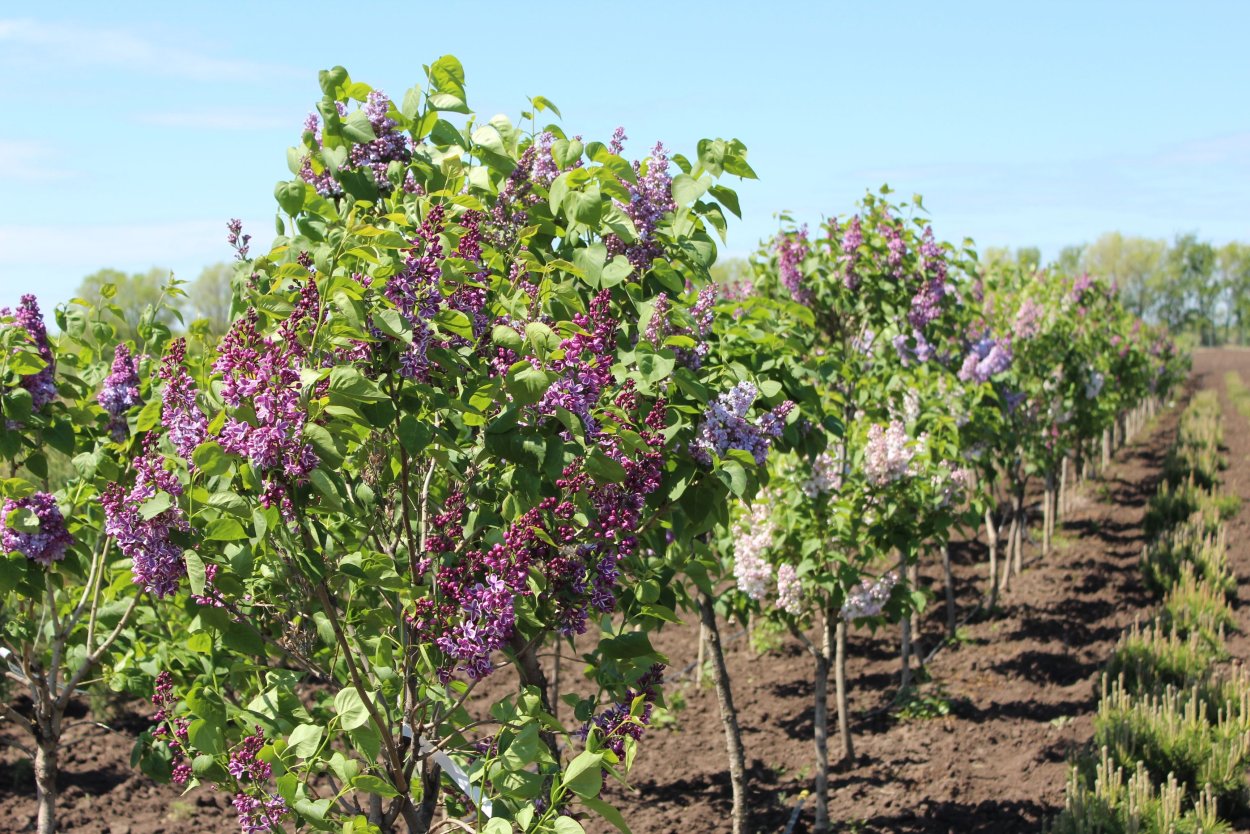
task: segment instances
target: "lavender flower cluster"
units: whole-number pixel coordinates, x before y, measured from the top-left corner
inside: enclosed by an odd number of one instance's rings
[[[145,441],[144,451],[134,463],[136,477],[134,485],[128,492],[118,483],[110,484],[100,499],[105,513],[105,533],[114,538],[123,554],[132,560],[133,581],[160,599],[173,594],[186,571],[181,547],[172,540],[175,533],[188,533],[191,527],[175,500],[158,512],[145,518],[145,506],[163,493],[174,499],[182,494],[183,488],[176,475],[163,467],[164,459],[155,449],[155,438],[151,436]]]
[[[168,434],[171,443],[180,456],[189,461],[195,448],[204,441],[207,433],[207,418],[196,402],[197,391],[194,381],[185,368],[186,340],[179,338],[171,343],[158,374],[166,383],[162,393],[162,423]]]
[[[843,483],[845,464],[844,446],[840,442],[831,452],[821,452],[812,463],[811,474],[800,486],[804,494],[813,499],[821,495],[839,492]]]
[[[33,413],[38,413],[58,396],[55,381],[55,361],[47,334],[46,327],[36,297],[32,294],[25,294],[21,298],[16,312],[6,307],[0,309],[0,317],[15,317],[15,327],[25,330],[25,340],[35,348],[37,355],[46,363],[44,367],[33,374],[22,376],[19,385],[30,393],[32,401],[31,407]]]
[[[1034,338],[1040,332],[1043,309],[1034,299],[1026,299],[1021,305],[1015,318],[1013,328],[1014,338],[1022,341]]]
[[[382,91],[374,90],[369,92],[362,108],[375,136],[373,140],[353,144],[343,165],[343,169],[368,171],[379,189],[388,188],[387,172],[390,162],[408,163],[412,155],[408,138],[398,129],[398,122],[389,116],[390,100]],[[303,156],[299,177],[312,186],[322,197],[334,197],[343,195],[343,188],[330,170],[314,164],[313,152]],[[311,113],[304,123],[306,139],[316,152],[322,148],[322,135],[319,118]],[[347,107],[340,101],[335,104],[341,117],[348,116]]]
[[[1009,369],[1013,359],[1010,342],[1006,340],[997,340],[986,336],[973,343],[958,373],[959,381],[983,383],[989,381],[992,377]]]
[[[45,492],[37,492],[27,497],[15,499],[7,498],[0,507],[0,551],[21,553],[29,559],[47,567],[63,558],[67,549],[74,544],[74,537],[66,530],[64,518],[53,496]],[[11,516],[19,510],[23,510],[33,515],[38,522],[37,528],[33,530],[11,526]]]
[[[891,593],[898,581],[898,575],[892,571],[875,580],[863,579],[858,586],[849,591],[841,610],[842,617],[848,622],[871,617],[879,616],[890,599]]]
[[[813,298],[811,290],[804,285],[804,277],[802,271],[802,263],[809,253],[808,236],[807,228],[803,227],[795,233],[780,235],[775,245],[778,261],[778,270],[781,282],[795,301],[805,305],[811,305]]]
[[[126,438],[128,431],[125,415],[128,410],[140,404],[140,394],[137,364],[125,343],[116,345],[110,374],[105,378],[96,400],[110,417],[108,426],[111,437],[116,442],[120,442]]]
[[[775,526],[771,519],[768,496],[766,492],[758,497],[748,513],[738,520],[734,527],[734,571],[738,589],[757,602],[766,596],[772,579],[772,570],[764,555],[772,544]]]
[[[400,359],[400,375],[410,379],[424,382],[429,375],[428,349],[432,340],[431,321],[442,306],[441,276],[444,253],[441,236],[444,229],[445,209],[442,204],[433,206],[417,230],[402,271],[388,279],[384,292],[413,329],[413,337]]]
[[[691,444],[691,455],[703,465],[711,465],[713,454],[721,458],[729,449],[741,449],[751,453],[757,465],[763,465],[767,459],[772,439],[780,437],[786,416],[794,409],[794,402],[785,401],[753,422],[748,422],[747,415],[758,394],[756,385],[742,380],[731,390],[721,394],[707,407],[695,439]]]
[[[657,237],[657,229],[665,214],[677,211],[671,192],[671,179],[668,173],[669,161],[667,152],[662,143],[656,143],[644,167],[642,162],[634,162],[635,182],[621,180],[630,197],[628,204],[615,203],[632,221],[638,236],[633,243],[626,243],[620,236],[610,235],[605,239],[609,258],[623,254],[636,270],[647,269],[655,258],[663,255],[664,247]]]

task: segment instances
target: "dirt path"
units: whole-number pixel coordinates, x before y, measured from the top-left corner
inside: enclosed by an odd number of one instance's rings
[[[1034,832],[1062,804],[1067,755],[1089,739],[1098,672],[1122,629],[1153,604],[1139,583],[1140,524],[1148,498],[1156,489],[1164,453],[1175,433],[1175,414],[1167,413],[1155,428],[1117,456],[1104,484],[1090,483],[1062,531],[1058,550],[1043,562],[1030,547],[1031,561],[995,618],[964,627],[962,644],[942,650],[928,672],[951,706],[947,717],[903,721],[886,711],[897,681],[896,632],[853,635],[850,669],[857,766],[831,777],[832,819],[856,832]],[[631,790],[615,786],[610,794],[637,834],[727,832],[730,802],[715,694],[688,681],[669,690],[671,703],[685,701],[667,722],[650,730],[640,747]],[[761,655],[742,637],[728,649],[753,783],[753,823],[757,832],[782,832],[801,791],[811,785],[812,663],[787,637]],[[224,797],[201,793],[184,798],[129,771],[131,741],[141,722],[131,718],[118,735],[94,735],[69,751],[62,807],[67,831],[116,834],[191,833],[238,830]],[[1240,579],[1240,615],[1250,611],[1250,422],[1236,412],[1223,391],[1223,373],[1235,367],[1250,385],[1250,351],[1201,352],[1194,358],[1197,384],[1222,390],[1229,461],[1224,488],[1246,500],[1229,529],[1230,559]],[[33,813],[33,784],[12,750],[0,746],[0,831],[20,831]],[[953,551],[961,612],[976,606],[985,573],[983,546],[963,541]],[[677,670],[694,659],[696,632],[692,625],[667,630],[655,639]],[[922,642],[931,648],[943,632],[944,612],[939,598],[929,611]],[[1236,658],[1250,658],[1250,622],[1228,642]],[[808,831],[811,804],[805,806],[795,831]],[[937,567],[929,564],[924,574],[940,594]]]

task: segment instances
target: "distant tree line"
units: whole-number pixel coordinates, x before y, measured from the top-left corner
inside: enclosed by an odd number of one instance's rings
[[[158,319],[175,331],[186,331],[213,341],[224,334],[229,325],[232,296],[231,282],[235,272],[233,264],[219,263],[204,268],[195,280],[188,282],[175,281],[170,270],[156,267],[142,273],[129,274],[112,268],[102,269],[85,277],[80,284],[76,295],[97,307],[112,306],[117,318],[113,323],[121,340],[136,340],[141,316],[149,306],[156,308]],[[163,304],[156,303],[163,298]]]

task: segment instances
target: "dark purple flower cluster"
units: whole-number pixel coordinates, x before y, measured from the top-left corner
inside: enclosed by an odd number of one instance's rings
[[[249,252],[249,244],[251,239],[251,235],[242,233],[242,221],[238,219],[231,219],[227,224],[228,231],[227,240],[228,244],[236,251],[236,260],[246,260]]]
[[[32,401],[31,406],[33,413],[37,413],[56,398],[57,392],[55,382],[55,361],[48,338],[45,324],[36,297],[32,294],[26,294],[21,297],[17,310],[13,311],[8,308],[0,308],[0,317],[14,316],[16,326],[26,332],[26,341],[35,348],[37,355],[46,363],[44,367],[32,374],[20,377],[20,386],[30,393]]]
[[[808,234],[806,227],[802,227],[799,231],[779,236],[776,247],[780,280],[795,301],[810,306],[813,297],[810,289],[804,286],[804,276],[802,270],[802,263],[809,253]]]
[[[717,298],[717,286],[709,283],[700,290],[695,303],[690,310],[695,325],[694,329],[674,325],[671,320],[671,304],[667,293],[660,293],[655,300],[652,314],[643,337],[657,348],[663,348],[668,337],[673,334],[688,336],[696,342],[694,348],[674,348],[677,360],[682,366],[695,370],[699,369],[711,348],[705,339],[711,331],[714,319],[714,308]]]
[[[636,269],[647,269],[655,258],[663,255],[664,247],[657,237],[657,229],[665,214],[677,211],[671,192],[671,179],[668,173],[669,159],[662,143],[657,143],[644,167],[642,162],[633,163],[637,182],[621,181],[631,197],[629,203],[617,205],[632,220],[638,238],[632,243],[627,243],[617,235],[608,235],[605,239],[609,256],[624,255]]]
[[[484,263],[482,248],[482,225],[484,218],[481,212],[466,209],[456,221],[463,230],[454,256],[469,262],[475,267],[475,271],[465,274],[466,282],[455,289],[448,300],[449,306],[466,314],[470,319],[475,339],[480,339],[485,333],[491,321],[485,312],[490,274]],[[467,340],[460,336],[453,336],[451,344],[466,344]]]
[[[300,297],[289,317],[283,321],[273,339],[264,338],[257,330],[257,313],[253,310],[235,323],[220,343],[214,370],[222,375],[221,398],[232,410],[248,405],[255,417],[255,424],[236,415],[227,415],[219,440],[223,449],[248,459],[253,469],[265,479],[264,506],[270,506],[276,501],[287,511],[286,495],[279,482],[280,478],[297,484],[319,463],[313,448],[303,437],[305,410],[300,401],[300,372],[306,360],[306,350],[301,340],[302,332],[316,323],[319,312],[319,299],[315,281],[310,278],[301,288]]]
[[[152,718],[157,725],[153,733],[155,739],[163,742],[170,751],[173,759],[172,780],[175,784],[185,784],[192,775],[192,768],[188,760],[188,743],[189,723],[186,719],[176,716],[174,712],[177,702],[173,694],[172,678],[169,672],[163,670],[156,679],[152,702],[157,709]]]
[[[906,244],[903,238],[901,223],[887,214],[882,222],[878,224],[878,233],[884,237],[887,247],[887,265],[895,278],[903,278],[903,265],[907,250]]]
[[[246,736],[231,754],[227,768],[232,777],[240,783],[250,782],[251,793],[245,790],[236,791],[233,802],[242,834],[266,834],[278,829],[280,823],[291,815],[284,799],[271,794],[257,783],[266,781],[272,773],[270,764],[257,756],[265,745],[264,732],[260,726],[255,726],[253,734]]]
[[[691,444],[691,455],[705,465],[711,465],[713,454],[721,458],[729,449],[740,449],[750,452],[759,466],[766,462],[772,439],[781,436],[786,415],[794,408],[794,403],[785,401],[759,418],[754,424],[748,421],[747,415],[758,394],[756,385],[743,380],[729,391],[721,394],[707,408],[699,427],[696,438]]]
[[[121,442],[127,435],[128,431],[125,415],[128,410],[140,404],[140,394],[137,364],[126,344],[116,345],[110,374],[104,381],[97,397],[97,402],[110,415],[109,430],[114,441]]]
[[[432,207],[416,232],[412,246],[406,257],[404,269],[388,279],[384,293],[400,312],[413,330],[413,336],[400,358],[400,374],[406,378],[423,381],[429,377],[428,349],[432,339],[431,321],[438,312],[443,301],[441,286],[442,264],[444,253],[441,237],[444,227],[445,207],[440,204]]]
[[[858,248],[864,244],[864,236],[862,228],[862,221],[858,215],[853,215],[842,231],[840,263],[843,271],[843,280],[845,287],[849,290],[854,290],[859,286],[860,279],[855,270],[859,259]],[[834,222],[834,229],[838,227]]]
[[[64,558],[66,550],[75,543],[74,537],[66,530],[64,518],[53,496],[44,492],[37,492],[27,497],[16,499],[5,499],[0,508],[0,550],[7,552],[20,552],[28,558],[46,567]],[[38,522],[37,528],[13,526],[12,514],[22,509],[31,514]]]
[[[532,144],[521,154],[516,166],[505,181],[491,210],[487,235],[491,243],[499,249],[508,250],[516,243],[518,233],[528,223],[528,208],[541,202],[542,198],[533,192],[535,180],[534,173],[537,157],[537,146]]]
[[[109,484],[101,499],[105,514],[105,533],[114,538],[123,554],[131,559],[134,582],[159,598],[173,594],[186,571],[181,547],[173,541],[173,534],[190,532],[190,526],[175,499],[182,494],[183,488],[176,475],[163,467],[164,459],[155,449],[155,438],[151,436],[145,440],[143,452],[135,462],[136,480],[129,493],[118,483]],[[160,501],[162,492],[170,499],[167,507],[154,514],[150,513],[153,501]]]
[[[395,161],[406,163],[412,158],[407,138],[397,129],[398,123],[388,115],[391,100],[380,90],[372,90],[362,108],[372,128],[376,138],[371,141],[353,145],[349,154],[350,168],[370,170],[379,188],[387,189],[387,170],[389,163]]]
[[[617,320],[610,315],[611,297],[608,290],[602,290],[592,299],[587,313],[576,313],[572,320],[579,330],[561,341],[559,347],[563,357],[549,362],[547,369],[561,376],[548,388],[538,406],[540,413],[554,416],[556,408],[563,407],[581,419],[588,435],[598,435],[598,424],[590,411],[599,403],[602,392],[613,379],[611,368],[615,360]],[[531,362],[538,364],[537,358],[531,358]]]
[[[624,760],[626,738],[640,740],[652,717],[655,702],[658,696],[657,687],[663,683],[663,672],[665,667],[661,664],[656,664],[628,691],[622,700],[583,726],[580,734],[583,739],[587,738],[593,729],[600,733],[602,747],[611,751],[620,759]]]
[[[983,383],[989,380],[994,376],[1005,371],[1010,367],[1013,358],[1009,340],[998,340],[985,336],[973,343],[958,373],[958,377],[961,381]]]
[[[207,418],[196,402],[197,391],[194,381],[185,368],[186,339],[178,338],[171,343],[158,374],[166,382],[162,395],[162,423],[174,448],[185,460],[190,461],[194,449],[204,441],[207,433]]]

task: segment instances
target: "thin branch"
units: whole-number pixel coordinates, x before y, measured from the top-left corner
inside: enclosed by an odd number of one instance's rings
[[[128,622],[137,605],[139,596],[132,597],[129,605],[113,630],[96,649],[89,654],[76,671],[60,694],[55,703],[58,709],[63,710],[68,703],[70,697],[86,675],[99,661],[104,654],[117,639]],[[94,611],[91,620],[95,619]]]

